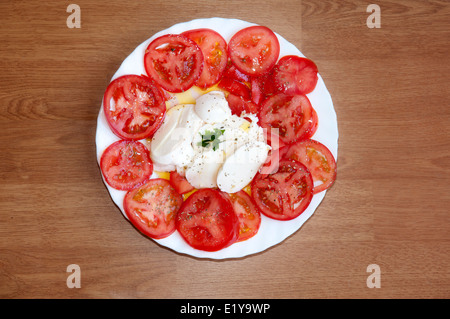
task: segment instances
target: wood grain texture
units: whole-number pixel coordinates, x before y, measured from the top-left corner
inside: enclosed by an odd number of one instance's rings
[[[215,2],[206,0],[133,2],[76,0],[81,9],[81,29],[69,29],[66,25],[68,3],[60,1],[1,1],[2,25],[0,32],[0,128],[0,163],[0,298],[450,298],[449,254],[450,160],[450,60],[450,3],[445,1],[376,0],[381,9],[381,29],[369,29],[366,25],[368,2],[358,0],[332,1],[238,1]],[[123,59],[139,44],[158,31],[180,22],[212,16],[241,19],[268,26],[294,44],[308,57],[316,62],[333,99],[338,118],[339,134],[338,179],[310,220],[297,232],[282,243],[254,256],[224,261],[201,260],[175,253],[141,236],[122,216],[103,185],[96,161],[94,140],[97,116],[104,90]],[[82,276],[80,289],[69,289],[66,285],[68,264],[79,264]],[[366,285],[368,264],[378,264],[381,269],[381,289],[369,289]]]

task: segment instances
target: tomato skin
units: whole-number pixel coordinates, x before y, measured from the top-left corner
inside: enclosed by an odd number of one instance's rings
[[[318,69],[315,63],[309,59],[297,56],[289,55],[290,56],[285,56],[280,59],[274,68],[273,73],[274,82],[278,90],[286,94],[307,94],[313,91],[316,86],[318,79]]]
[[[170,236],[176,229],[176,223],[175,221],[176,215],[183,202],[183,198],[176,191],[166,179],[151,179],[143,185],[129,191],[125,196],[123,204],[126,215],[130,221],[140,232],[149,237],[155,239],[160,239]]]
[[[194,188],[190,183],[189,183],[185,177],[181,175],[176,171],[172,171],[171,173],[170,171],[170,181],[172,185],[177,191],[178,193],[183,194],[187,193],[195,189]]]
[[[336,178],[337,172],[337,168],[335,159],[330,150],[326,146],[319,142],[308,138],[308,140],[300,141],[294,144],[290,145],[284,156],[286,158],[295,160],[303,164],[308,168],[312,175],[314,183],[321,182],[321,184],[314,187],[314,195],[331,187]]]
[[[260,227],[261,221],[261,214],[254,201],[245,191],[242,190],[238,192],[231,194],[226,194],[232,204],[239,221],[239,236],[237,242],[244,241],[256,235]]]
[[[223,78],[220,82],[218,86],[220,88],[230,93],[241,97],[245,100],[250,100],[251,96],[251,92],[249,87],[245,84],[241,82],[234,79],[228,78]]]
[[[283,93],[278,93],[268,98],[262,103],[259,115],[260,122],[260,126],[266,129],[278,129],[278,134],[282,142],[286,144],[290,144],[302,139],[311,137],[311,133],[315,132],[312,106],[306,95],[287,95]]]
[[[258,106],[252,99],[253,92],[252,91],[250,81],[250,77],[242,73],[230,62],[230,64],[221,80],[218,85],[219,88],[227,92],[226,98],[229,104],[232,114],[239,116],[244,112],[248,113],[257,114],[258,110]]]
[[[252,102],[253,102],[257,105],[259,105],[262,101],[264,99],[264,95],[265,95],[263,91],[261,81],[260,83],[259,78],[255,77],[252,77],[251,82],[251,96]]]
[[[270,71],[276,63],[279,57],[280,47],[278,39],[274,32],[268,28],[263,26],[251,26],[238,31],[230,40],[228,46],[230,59],[239,70],[245,74],[252,76],[256,76],[264,74]]]
[[[135,75],[124,75],[114,80],[108,85],[103,98],[103,110],[107,121],[112,131],[119,137],[124,139],[137,140],[152,136],[163,122],[166,110],[165,99],[159,88],[147,77]]]
[[[244,112],[247,113],[257,114],[258,110],[258,108],[256,104],[249,100],[245,100],[243,97],[236,95],[230,93],[226,98],[229,104],[232,114],[239,116]]]
[[[203,68],[203,55],[201,50],[198,45],[194,41],[187,37],[182,35],[168,34],[155,39],[150,43],[145,52],[144,59],[144,66],[148,76],[164,89],[173,93],[178,93],[186,91],[194,85],[201,75]]]
[[[273,76],[272,72],[255,77],[252,77],[251,82],[252,94],[252,98],[253,102],[259,105],[263,103],[263,101],[274,94],[279,93],[273,81]]]
[[[280,138],[278,134],[271,130],[265,130],[265,138],[268,145],[271,146],[271,150],[269,151],[268,156],[265,162],[259,170],[260,173],[266,175],[275,172],[278,168],[279,163],[282,158],[287,151],[287,146]]]
[[[220,34],[213,30],[205,28],[200,29],[196,29],[183,32],[182,35],[183,35],[195,41],[202,51],[203,57],[203,67],[202,72],[199,78],[196,82],[195,85],[203,89],[206,89],[219,82],[227,66],[228,60],[228,54],[227,43]]]
[[[311,174],[305,166],[297,161],[284,159],[279,164],[278,171],[268,174],[262,174],[258,173],[253,180],[251,185],[252,195],[258,207],[264,215],[270,218],[278,220],[291,220],[297,217],[304,212],[309,205],[312,199],[314,186]]]
[[[306,139],[308,139],[314,136],[314,135],[317,130],[319,122],[317,113],[313,107],[312,110],[312,115],[310,121],[310,127],[308,130],[308,131],[303,138]]]
[[[149,179],[153,172],[153,166],[148,149],[141,143],[137,141],[120,140],[110,145],[103,153],[100,160],[100,164],[101,170],[107,184],[115,189],[122,190],[130,190],[142,184]]]
[[[228,63],[223,75],[223,78],[230,78],[241,82],[246,83],[250,82],[250,78],[252,78],[246,74],[243,73],[237,69],[235,65],[234,66],[230,59],[229,58]]]
[[[281,140],[279,135],[275,132],[270,130],[266,130],[265,135],[266,141],[269,146],[271,146],[272,150],[276,150],[281,148],[285,146],[286,144]]]
[[[283,147],[281,148],[275,149],[271,149],[269,152],[266,162],[263,164],[259,170],[259,174],[266,175],[271,174],[277,171],[279,166],[280,159],[282,158],[284,153],[287,148],[288,147]]]
[[[226,196],[218,190],[205,188],[197,191],[186,199],[178,212],[176,220],[176,227],[183,239],[192,247],[199,250],[208,251],[217,251],[227,247],[237,240],[239,233],[239,224],[238,219],[230,202]]]

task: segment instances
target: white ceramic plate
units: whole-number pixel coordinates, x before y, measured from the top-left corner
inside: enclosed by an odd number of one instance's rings
[[[216,259],[237,258],[260,252],[281,242],[294,233],[310,218],[326,194],[326,190],[315,195],[307,209],[298,218],[288,221],[278,221],[263,216],[259,232],[253,237],[245,241],[236,243],[226,248],[216,252],[207,252],[194,249],[185,243],[177,231],[167,238],[154,240],[159,244],[178,252],[196,257]],[[120,76],[128,74],[146,74],[143,61],[145,50],[152,40],[165,34],[178,34],[188,30],[200,28],[210,28],[222,35],[224,39],[228,42],[235,33],[244,28],[255,24],[235,19],[212,18],[208,19],[200,19],[178,24],[157,33],[137,47],[124,61],[112,78],[111,81]],[[337,120],[331,97],[319,73],[318,83],[314,91],[307,95],[317,113],[319,120],[318,128],[312,139],[319,141],[328,147],[337,161],[338,136]],[[96,142],[98,163],[103,152],[108,146],[119,139],[110,129],[107,123],[101,105],[97,123]],[[293,55],[304,56],[297,48],[282,37],[276,34],[280,43],[280,57],[287,55]],[[113,189],[105,183],[113,201],[119,208],[123,215],[127,218],[123,208],[123,199],[126,192]]]

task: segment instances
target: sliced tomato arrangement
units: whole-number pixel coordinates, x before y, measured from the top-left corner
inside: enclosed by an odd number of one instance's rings
[[[164,35],[152,41],[146,49],[144,59],[144,64],[147,74],[164,89],[170,92],[182,92],[192,87],[199,78],[202,73],[203,67],[203,55],[201,49],[195,42],[186,36],[169,34],[170,35]]]
[[[244,84],[244,83],[235,79],[229,78],[223,78],[220,82],[218,86],[222,89],[234,95],[242,97],[245,100],[250,100],[251,96],[251,91],[248,85]]]
[[[319,142],[314,140],[309,139],[307,140],[301,141],[294,144],[290,145],[285,154],[285,158],[292,159],[302,163],[308,168],[312,175],[314,183],[314,193],[319,193],[329,188],[334,182],[336,178],[336,163],[334,157],[331,152],[326,146]]]
[[[143,185],[133,189],[126,194],[123,204],[126,215],[134,226],[145,235],[152,238],[157,239],[165,238],[174,232],[176,228],[175,221],[177,213],[183,202],[183,198],[172,186],[166,179],[152,179]]]
[[[251,79],[252,78],[248,75],[243,73],[232,63],[231,59],[229,59],[225,70],[223,76],[224,79],[227,78],[236,80],[245,83],[249,83]]]
[[[188,244],[194,248],[206,251],[216,251],[224,248],[235,242],[239,234],[239,224],[238,219],[229,200],[219,190],[205,188],[199,190],[187,198],[180,209],[177,216],[176,223],[177,229]]]
[[[250,26],[237,32],[227,41],[216,31],[204,28],[189,30],[179,34],[165,34],[151,41],[145,50],[143,62],[146,75],[124,75],[112,81],[106,89],[103,100],[103,111],[110,128],[121,139],[107,147],[100,158],[100,166],[105,182],[113,188],[126,193],[123,202],[124,211],[131,223],[144,235],[154,239],[162,239],[177,231],[188,245],[195,249],[212,252],[226,248],[236,242],[246,241],[257,234],[265,217],[281,221],[296,219],[308,208],[314,195],[331,187],[336,179],[336,161],[329,149],[321,143],[312,139],[320,125],[318,115],[307,95],[315,90],[318,80],[318,69],[315,63],[307,58],[291,55],[280,57],[280,45],[276,34],[265,26]],[[175,170],[170,172],[170,179],[153,178],[153,166],[148,148],[142,140],[151,138],[164,120],[167,101],[177,93],[188,91],[193,85],[205,91],[214,86],[224,92],[232,113],[239,116],[250,113],[257,115],[258,123],[266,132],[266,140],[271,149],[267,159],[249,185],[250,193],[243,190],[230,194],[211,188],[195,189],[184,176]]]
[[[278,170],[270,174],[257,174],[252,183],[252,195],[258,207],[264,215],[277,220],[290,220],[299,216],[308,206],[312,199],[314,186],[311,174],[307,168],[302,164],[296,161],[290,160],[282,160],[279,164]]]
[[[185,194],[193,190],[194,190],[194,188],[187,180],[185,176],[183,176],[176,171],[171,171],[170,174],[170,181],[172,185],[177,191],[177,192],[181,194]]]
[[[256,76],[261,75],[271,70],[277,61],[279,56],[280,48],[279,41],[273,31],[266,27],[262,26],[251,26],[243,29],[237,32],[231,39],[228,46],[230,58],[234,65],[243,73],[252,76]]]
[[[112,131],[120,138],[137,140],[149,137],[159,128],[164,118],[166,107],[163,95],[160,89],[147,77],[135,75],[126,75],[116,79],[109,84],[104,95],[103,102],[103,110],[108,123]]]
[[[286,94],[306,94],[312,92],[316,86],[318,79],[318,69],[314,62],[306,58],[291,55],[282,57],[278,62],[273,71],[274,82],[278,90]]]
[[[251,113],[256,114],[258,110],[258,106],[254,103],[251,101],[245,99],[241,96],[240,96],[233,94],[229,94],[226,98],[232,113],[233,114],[239,116],[243,113]]]
[[[287,95],[283,93],[278,93],[265,100],[263,103],[259,114],[260,124],[265,129],[277,129],[281,140],[286,144],[290,144],[298,140],[311,137],[315,129],[313,110],[312,106],[306,95]]]
[[[120,140],[110,145],[103,153],[100,162],[100,167],[106,182],[112,187],[119,190],[130,190],[140,185],[150,178],[153,172],[153,166],[148,149],[141,143],[137,141]]]
[[[273,71],[260,76],[252,77],[251,81],[252,93],[252,98],[255,103],[260,104],[266,99],[271,96],[279,92],[274,82],[273,75]]]
[[[239,228],[239,235],[237,241],[243,241],[248,239],[256,235],[259,229],[261,222],[261,214],[252,197],[250,197],[245,191],[241,190],[239,192],[231,194],[227,194],[233,206],[234,211],[238,218]]]
[[[193,40],[198,45],[202,52],[203,56],[203,67],[201,75],[195,84],[200,88],[205,89],[219,82],[226,67],[228,60],[227,43],[219,33],[210,29],[203,28],[201,29],[189,30],[181,34]]]

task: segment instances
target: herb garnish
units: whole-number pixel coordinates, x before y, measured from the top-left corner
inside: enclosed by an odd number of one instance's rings
[[[219,137],[224,134],[225,130],[223,129],[219,129],[215,128],[213,132],[206,130],[204,134],[200,134],[202,138],[202,141],[198,143],[198,146],[207,147],[210,145],[212,145],[213,150],[216,151],[220,142]]]

